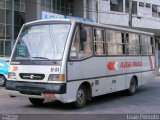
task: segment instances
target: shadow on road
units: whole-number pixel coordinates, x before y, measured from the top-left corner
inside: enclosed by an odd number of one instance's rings
[[[125,101],[125,98],[130,97],[131,101],[132,100],[136,97],[134,96],[141,96],[141,94],[148,93],[148,92],[153,90],[152,88],[143,86],[144,87],[141,87],[138,89],[136,94],[132,96],[127,96],[126,91],[122,91],[108,94],[99,96],[97,97],[92,98],[92,101],[88,102],[86,105],[86,107],[81,109],[82,110],[86,108],[87,110],[87,107],[93,107],[99,105],[103,105],[103,104],[112,102],[120,99],[124,99]],[[53,109],[62,111],[64,110],[68,110],[72,111],[74,110],[72,106],[70,105],[72,104],[64,104],[58,101],[54,101],[52,102],[46,102],[43,104],[39,106],[35,106],[31,105],[26,106],[26,107],[33,108],[49,109],[52,109],[53,111]]]

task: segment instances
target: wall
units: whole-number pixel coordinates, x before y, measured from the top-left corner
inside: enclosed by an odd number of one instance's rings
[[[129,17],[128,13],[125,13],[125,4],[124,2],[123,8],[123,12],[118,12],[110,11],[110,0],[105,0],[107,1],[101,0],[99,0],[99,15],[98,13],[99,19],[99,23],[106,24],[116,25],[123,26],[128,26]],[[154,29],[160,29],[160,18],[158,18],[152,17],[152,7],[150,8],[143,7],[139,7],[139,5],[137,2],[137,15],[133,15],[133,27],[147,28]],[[160,1],[158,0],[133,0],[136,1],[147,3],[149,3],[157,5],[160,5]],[[95,20],[95,16],[91,19]],[[95,9],[97,8],[92,8],[92,10]],[[96,12],[93,13],[96,15]],[[97,6],[92,6],[95,7]],[[125,3],[125,0],[124,1]]]
[[[37,10],[39,5],[36,3],[40,3],[38,1],[40,0],[33,0],[35,1],[31,0],[26,0],[26,15],[25,13],[26,22],[28,22],[32,21],[37,20],[38,16],[38,10]]]
[[[73,3],[74,1],[73,6],[73,16],[78,17],[83,17],[83,0],[74,0]]]

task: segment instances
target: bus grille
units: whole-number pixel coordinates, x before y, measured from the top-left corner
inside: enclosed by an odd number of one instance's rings
[[[39,74],[25,73],[20,73],[19,75],[21,79],[25,79],[34,80],[43,80],[45,76],[44,74]]]

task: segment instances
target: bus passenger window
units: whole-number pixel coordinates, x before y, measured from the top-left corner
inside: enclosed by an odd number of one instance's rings
[[[138,34],[130,33],[128,34],[127,35],[128,39],[128,43],[127,54],[132,55],[140,55],[141,51],[140,53],[141,50],[140,49],[141,44],[140,46],[140,36]]]
[[[125,55],[125,44],[124,33],[123,33],[119,31],[110,30],[106,30],[106,35],[107,41],[106,41],[108,45],[107,47],[108,53],[108,55]]]
[[[142,55],[150,55],[154,54],[153,50],[154,52],[154,47],[153,38],[149,36],[145,35],[142,35],[140,36],[141,40],[141,45],[142,43],[141,47],[141,51]]]
[[[82,28],[83,27],[79,28],[78,26],[74,40],[72,44],[70,55],[70,58],[74,60],[78,60],[86,58],[92,56],[93,53],[92,50],[93,52],[92,47],[92,31],[90,27],[85,26]]]
[[[95,28],[94,33],[94,43],[95,47],[94,45],[95,49],[95,54],[98,55],[104,55],[105,53],[105,44],[103,30],[96,30]]]

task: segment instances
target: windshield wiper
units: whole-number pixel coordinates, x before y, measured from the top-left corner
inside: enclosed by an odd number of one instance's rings
[[[18,55],[17,57],[16,55],[16,59],[21,60],[30,60],[30,58],[22,55]]]
[[[50,59],[45,57],[32,57],[30,58],[40,59],[47,60],[52,62],[54,61]]]

